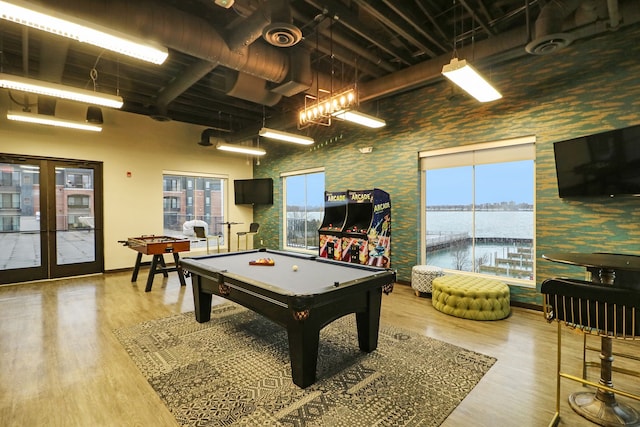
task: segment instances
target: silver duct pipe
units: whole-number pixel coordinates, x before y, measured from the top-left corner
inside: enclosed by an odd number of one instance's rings
[[[451,55],[447,54],[368,82],[359,83],[359,99],[361,103],[376,100],[442,81],[443,77],[441,73],[443,65],[450,61]],[[528,39],[528,31],[526,26],[521,28],[502,33],[489,39],[476,42],[474,47],[469,47],[458,49],[459,58],[474,57],[474,64],[490,65],[528,55],[524,47]],[[620,21],[623,26],[633,25],[640,22],[640,2],[625,2],[622,11]],[[608,27],[604,25],[588,25],[574,32],[575,39],[589,38],[608,31]],[[281,129],[294,129],[297,125],[297,117],[294,113],[274,120],[271,126]],[[247,139],[256,134],[257,129],[248,129],[233,135],[232,141],[239,141]]]
[[[170,7],[147,0],[128,1],[124,0],[43,0],[48,6],[63,13],[70,14],[145,39],[150,39],[170,48],[213,63],[217,63],[225,67],[252,75],[274,83],[280,83],[286,79],[289,63],[286,52],[264,43],[254,43],[235,51],[231,50],[222,36],[206,21],[198,17],[192,16]]]
[[[206,60],[202,60],[187,69],[158,95],[156,106],[158,113],[152,117],[157,120],[168,120],[167,114],[168,104],[205,76],[219,64]],[[240,53],[261,36],[264,28],[270,23],[269,13],[265,2],[232,31],[228,38],[228,45],[230,50]],[[257,103],[263,103],[268,99],[276,103],[281,99],[264,93],[264,89],[267,84],[266,80],[261,80],[257,87],[263,88],[257,91],[244,91],[241,95],[226,94]]]
[[[359,87],[359,98],[361,102],[373,100],[399,93],[442,80],[441,70],[443,65],[450,61],[450,53],[413,66],[372,81],[361,83]],[[526,28],[522,27],[476,43],[474,47],[468,47],[458,50],[459,57],[474,57],[474,63],[492,64],[528,55],[524,47],[528,38]],[[624,3],[622,13],[618,18],[621,25],[628,26],[640,22],[640,2],[633,1]],[[573,39],[590,38],[601,33],[609,31],[608,25],[586,25],[572,32]]]
[[[176,78],[159,93],[156,100],[157,115],[153,116],[154,119],[164,121],[168,119],[167,112],[168,104],[205,76],[215,68],[217,64],[207,61],[202,60],[193,64]]]
[[[271,22],[266,3],[264,3],[238,26],[227,39],[228,47],[234,52],[239,52],[244,48],[246,48],[256,40],[262,36],[263,29],[267,27]]]
[[[574,17],[574,24],[577,26],[585,25],[596,21],[597,19],[606,17],[606,4],[605,0],[583,0],[582,2],[575,12]]]
[[[535,23],[535,36],[533,40],[526,45],[527,52],[538,55],[549,54],[569,45],[573,40],[572,36],[568,33],[562,33],[564,20],[576,11],[582,0],[553,0],[546,4],[542,9]]]
[[[621,19],[619,12],[619,5],[617,0],[607,0],[608,11],[610,24],[611,29],[618,29]]]
[[[254,101],[262,105],[271,106],[275,105],[280,101],[282,96],[269,90],[266,86],[266,81],[262,79],[252,76],[246,73],[242,73],[231,71],[227,71],[225,78],[225,82],[227,87],[226,94],[237,98]]]
[[[40,56],[39,79],[54,83],[61,83],[68,50],[69,43],[68,39],[61,40],[53,39],[49,34],[43,34],[42,46]],[[55,115],[55,111],[57,102],[57,98],[41,95],[39,95],[37,100],[38,106],[38,112],[41,114]]]
[[[203,130],[200,141],[198,141],[198,144],[202,146],[212,146],[211,138],[215,136],[215,130],[210,128]]]

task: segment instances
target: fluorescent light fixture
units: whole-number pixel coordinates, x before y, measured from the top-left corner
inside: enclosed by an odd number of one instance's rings
[[[453,58],[450,63],[443,66],[442,74],[479,101],[482,102],[488,102],[502,98],[502,95],[495,89],[470,65],[466,63],[466,60],[460,60],[457,58]]]
[[[22,0],[11,0],[9,1],[0,1],[0,18],[58,35],[100,47],[104,49],[157,64],[162,64],[168,56],[168,50],[164,47],[134,38],[125,34],[70,16],[64,15],[52,10]]]
[[[305,145],[310,145],[314,143],[314,139],[309,137],[294,134],[264,127],[259,131],[259,135],[266,138],[274,139],[289,142]]]
[[[0,73],[0,87],[15,90],[49,96],[108,107],[115,108],[121,108],[123,104],[123,98],[115,95],[103,94],[88,90],[75,88],[59,84],[52,83],[16,76]]]
[[[265,155],[266,151],[264,149],[253,147],[239,145],[229,144],[220,142],[215,146],[219,150],[233,152],[252,155],[259,156]]]
[[[382,119],[357,111],[351,110],[342,110],[336,112],[332,114],[335,118],[351,122],[372,128],[378,128],[386,126],[386,121]]]
[[[7,119],[16,121],[39,124],[83,130],[99,132],[103,129],[101,126],[57,118],[56,117],[39,114],[35,114],[13,111],[7,111]]]

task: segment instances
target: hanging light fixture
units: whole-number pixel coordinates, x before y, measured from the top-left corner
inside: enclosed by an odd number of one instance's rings
[[[378,128],[386,126],[386,121],[377,117],[372,116],[355,110],[342,110],[336,112],[332,114],[333,117],[368,127],[373,128]]]
[[[463,59],[458,59],[457,54],[457,41],[456,28],[457,24],[456,9],[456,2],[453,0],[453,10],[454,16],[453,20],[454,28],[453,51],[453,56],[449,64],[444,65],[442,71],[443,75],[470,95],[481,102],[490,102],[502,98],[502,95],[473,67]],[[472,50],[474,49],[473,44],[475,40],[475,28],[474,26],[472,38]]]
[[[98,125],[73,121],[57,118],[53,116],[14,111],[7,111],[7,119],[16,121],[60,127],[99,132],[103,129]]]
[[[477,70],[466,62],[466,60],[460,60],[454,57],[449,64],[444,65],[442,71],[443,75],[468,93],[481,102],[490,102],[502,98],[502,95],[488,82],[479,74]]]
[[[168,50],[164,47],[146,41],[138,40],[128,35],[70,16],[61,14],[55,11],[21,0],[11,0],[7,1],[0,1],[0,18],[14,22],[54,34],[97,46],[107,50],[112,51],[156,64],[162,64],[168,56]]]
[[[12,90],[15,90],[65,99],[112,108],[121,108],[123,104],[123,98],[115,95],[103,94],[88,90],[27,78],[0,73],[0,87]]]
[[[264,127],[259,130],[259,136],[272,139],[288,142],[304,145],[310,145],[315,142],[313,138],[301,135],[294,134]]]
[[[325,98],[321,99],[312,97],[308,95],[305,96],[305,105],[299,112],[299,125],[301,128],[310,124],[331,125],[330,118],[337,112],[353,107],[356,103],[356,98],[355,89],[351,88],[337,94],[331,94]],[[316,100],[307,103],[307,99],[314,99]]]
[[[359,103],[357,85],[357,66],[355,81],[353,85],[344,86],[339,90],[334,93],[333,74],[334,65],[333,62],[333,23],[330,27],[331,31],[330,40],[331,75],[330,88],[322,91],[328,94],[322,98],[320,95],[321,90],[317,86],[317,92],[315,96],[307,94],[304,99],[304,106],[298,111],[298,129],[302,129],[311,125],[331,126],[333,117],[334,118],[373,128],[377,128],[387,125],[384,120],[357,111]],[[318,49],[318,33],[316,33],[316,49]],[[316,76],[316,81],[320,80]]]
[[[239,153],[258,156],[261,156],[266,154],[265,150],[261,148],[252,147],[225,143],[219,142],[216,146],[217,150]]]

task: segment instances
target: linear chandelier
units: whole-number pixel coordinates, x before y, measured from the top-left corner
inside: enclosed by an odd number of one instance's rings
[[[443,66],[442,74],[479,101],[482,102],[490,102],[502,98],[502,95],[475,70],[471,65],[467,64],[466,60],[460,60],[457,58],[453,58],[450,63]]]
[[[70,16],[64,15],[49,9],[22,0],[12,0],[8,1],[0,1],[0,18],[14,22],[54,34],[97,46],[105,49],[156,64],[162,64],[168,56],[168,50],[164,47],[134,38],[128,35]]]
[[[312,124],[316,124],[330,126],[333,113],[353,107],[357,102],[355,89],[351,88],[334,95],[333,94],[323,99],[317,98],[315,102],[306,103],[307,97],[305,97],[305,106],[299,111],[299,126],[304,127]]]
[[[239,153],[258,156],[261,156],[266,154],[265,150],[261,148],[245,146],[230,144],[219,142],[216,146],[217,150]]]
[[[0,87],[15,90],[66,99],[91,104],[114,108],[121,108],[123,104],[123,98],[115,95],[103,94],[88,90],[75,88],[68,86],[27,78],[0,73]]]
[[[15,121],[40,124],[52,126],[99,132],[102,130],[102,126],[57,118],[53,116],[49,116],[41,114],[35,114],[13,111],[7,111],[7,119]]]
[[[315,142],[313,138],[301,135],[294,134],[264,127],[260,129],[259,134],[262,137],[283,141],[304,145],[310,145]]]
[[[332,114],[333,117],[368,127],[373,128],[378,128],[386,126],[386,121],[377,117],[372,116],[355,110],[341,110]]]

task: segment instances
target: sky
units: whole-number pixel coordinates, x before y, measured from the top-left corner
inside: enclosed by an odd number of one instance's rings
[[[534,186],[533,161],[525,161],[489,164],[476,166],[476,204],[505,202],[526,203],[533,204]],[[427,171],[427,205],[469,205],[472,201],[472,182],[473,166],[452,168],[436,169]],[[324,172],[311,174],[287,177],[287,201],[289,205],[302,206],[324,206]]]
[[[525,161],[480,165],[476,166],[476,204],[505,202],[526,203],[533,204],[534,184],[533,161]],[[473,166],[441,169],[435,169],[427,171],[427,205],[463,205],[470,204],[473,199]]]
[[[286,178],[287,204],[295,206],[324,206],[324,193],[325,189],[324,182],[324,172],[311,174],[292,176]]]

